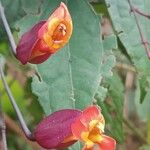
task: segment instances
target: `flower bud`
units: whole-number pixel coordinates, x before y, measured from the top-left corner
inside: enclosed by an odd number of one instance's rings
[[[63,3],[61,3],[59,7],[54,11],[47,21],[41,21],[32,27],[30,30],[23,34],[20,40],[16,50],[17,51],[16,56],[17,59],[21,61],[22,64],[26,64],[28,62],[35,64],[38,64],[43,62],[49,58],[50,56],[56,52],[66,44],[69,40],[71,36],[73,27],[72,24],[72,20],[69,12],[65,4]]]
[[[65,110],[60,110],[56,112],[53,113],[41,121],[36,128],[34,134],[35,139],[39,145],[46,149],[59,148],[63,148],[67,147],[72,144],[76,142],[77,140],[73,137],[71,129],[71,125],[74,121],[81,113],[81,111],[72,109],[63,109]]]

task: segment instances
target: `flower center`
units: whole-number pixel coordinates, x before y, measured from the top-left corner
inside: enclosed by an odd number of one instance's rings
[[[53,33],[52,39],[53,39],[55,43],[57,43],[61,42],[63,38],[66,34],[66,26],[62,23],[60,23],[56,28],[54,32]]]
[[[85,143],[87,148],[89,148],[93,147],[95,143],[99,143],[102,139],[101,133],[102,134],[104,130],[104,125],[97,120],[92,120],[89,124],[89,126],[88,131],[82,133],[81,136],[82,139]]]

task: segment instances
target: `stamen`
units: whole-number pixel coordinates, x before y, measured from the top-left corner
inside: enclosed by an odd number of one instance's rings
[[[62,40],[63,38],[66,34],[66,26],[62,23],[60,23],[55,30],[52,37],[52,38],[55,43],[57,43],[64,41]]]

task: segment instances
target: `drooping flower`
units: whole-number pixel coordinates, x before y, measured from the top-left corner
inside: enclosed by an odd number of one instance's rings
[[[16,50],[17,51],[16,56],[21,62],[22,64],[26,64],[28,62],[35,64],[38,64],[43,62],[49,58],[49,56],[50,56],[56,52],[66,44],[69,40],[71,36],[73,27],[72,24],[72,20],[69,12],[65,4],[63,3],[61,3],[59,7],[54,11],[47,21],[41,21],[35,25],[21,37],[21,40],[20,40]]]
[[[34,134],[35,139],[37,143],[44,148],[49,149],[60,148],[64,148],[69,146],[70,145],[71,145],[77,141],[77,139],[74,139],[71,129],[71,125],[74,121],[81,113],[81,111],[79,110],[67,109],[63,109],[65,110],[60,110],[56,112],[53,113],[41,121],[36,128]]]
[[[100,110],[99,107],[95,106],[91,106],[84,110],[80,116],[76,118],[75,122],[72,123],[71,127],[73,135],[76,138],[74,139],[78,139],[81,141],[85,143],[83,150],[115,150],[116,141],[112,138],[108,136],[105,135],[104,132],[105,121],[103,115],[102,115]]]
[[[97,106],[89,106],[89,107],[82,111],[75,109],[68,109],[60,110],[56,112],[53,113],[39,123],[33,135],[34,135],[36,141],[43,147],[47,149],[54,149],[65,148],[73,144],[77,141],[81,141],[85,144],[83,148],[83,150],[115,150],[116,142],[113,138],[110,137],[105,135],[104,132],[105,121],[103,115],[102,115],[99,107]]]

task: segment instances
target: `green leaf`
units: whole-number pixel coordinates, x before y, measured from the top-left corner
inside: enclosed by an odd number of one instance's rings
[[[75,104],[74,99],[72,82],[71,77],[71,71],[69,61],[69,55],[68,48],[66,47],[63,49],[55,55],[51,57],[51,59],[40,65],[38,65],[38,71],[41,77],[42,81],[39,81],[37,77],[35,77],[33,78],[32,89],[33,93],[35,93],[38,97],[38,99],[46,114],[49,114],[50,112],[58,110],[64,108],[74,108]]]
[[[146,74],[144,75],[149,75],[150,73],[150,62],[147,56],[144,48],[142,44],[141,43],[140,34],[138,30],[136,22],[134,16],[132,12],[130,12],[130,8],[128,2],[129,1],[115,0],[113,1],[109,0],[105,0],[108,6],[109,5],[110,6],[108,9],[110,15],[116,32],[117,33],[119,38],[126,49],[127,52],[133,62],[140,74],[141,75]],[[138,19],[140,23],[140,26],[145,37],[149,42],[150,40],[150,31],[149,29],[150,23],[148,19],[138,15]],[[141,10],[145,12],[150,12],[150,7],[149,9],[150,2],[149,0],[145,0],[142,4],[140,0],[132,0],[132,5]]]
[[[103,0],[99,0],[99,2],[95,1],[93,2],[92,0],[90,1],[92,5],[93,6],[97,13],[101,14],[105,14],[105,17],[107,15],[108,16],[109,15],[107,9],[106,4],[105,6],[105,1]]]
[[[104,101],[107,95],[107,89],[102,86],[99,86],[95,96],[95,98],[101,101]]]
[[[147,56],[143,45],[141,39],[140,34],[138,30],[134,15],[133,14],[130,10],[129,4],[128,1],[116,0],[113,1],[109,0],[105,0],[106,4],[110,6],[108,9],[115,31],[118,35],[119,38],[126,50],[131,60],[135,66],[138,73],[138,76],[140,83],[141,94],[140,101],[147,100],[147,79],[149,78],[150,70],[150,61]],[[150,31],[149,29],[150,23],[149,19],[138,14],[137,15],[137,16],[142,33],[144,37],[147,41],[150,41]],[[141,0],[132,0],[132,5],[137,8],[143,12],[147,13],[150,12],[150,1],[148,0],[144,0],[141,4]],[[150,84],[149,83],[148,88],[150,88]]]
[[[42,1],[43,0],[24,0],[26,1],[22,0],[21,1],[23,10],[28,13],[33,14],[34,14],[38,15],[40,12],[40,10],[41,6],[40,8]]]
[[[117,49],[117,40],[115,35],[111,35],[107,37],[103,40],[104,52],[102,60],[102,64],[101,73],[103,77],[103,78],[108,77],[112,75],[111,69],[115,66],[116,62],[115,56],[114,56],[112,51],[113,49]]]
[[[103,40],[103,43],[104,51],[102,60],[101,73],[103,80],[106,78],[107,78],[113,75],[112,71],[110,70],[115,66],[116,62],[115,56],[114,56],[112,51],[113,49],[117,49],[117,40],[115,35],[111,35],[107,37]],[[95,98],[100,100],[103,101],[105,100],[107,92],[107,89],[102,86],[104,85],[100,85],[96,93]]]
[[[21,0],[12,0],[14,1],[10,0],[2,0],[2,4],[4,8],[6,16],[10,25],[10,22],[12,24],[13,23],[18,19],[19,19],[25,14],[22,9],[21,4]]]
[[[118,47],[117,38],[115,35],[112,35],[105,37],[103,41],[103,45],[104,47],[105,53],[108,51],[115,49],[119,48]]]
[[[21,110],[25,110],[24,109],[27,105],[27,104],[24,98],[24,90],[18,81],[13,78],[14,77],[8,76],[6,77],[8,78],[6,78],[9,85],[12,93],[15,98],[16,101],[18,105]],[[2,99],[2,104],[4,111],[8,113],[9,115],[14,116],[15,116],[14,110],[10,102],[6,92],[4,88],[1,79],[0,82],[0,92],[2,95],[0,97],[1,101]]]
[[[82,149],[81,146],[80,142],[76,142],[75,144],[68,148],[68,150],[78,150]]]
[[[98,99],[98,106],[99,104],[102,109],[102,112],[106,121],[107,124],[106,129],[108,129],[108,132],[119,142],[122,143],[124,139],[123,126],[122,127],[123,117],[123,109],[124,89],[123,84],[119,76],[115,73],[110,77],[106,79],[105,84],[109,87],[108,90],[108,98],[103,103],[102,101]],[[117,83],[117,87],[116,85]],[[108,128],[107,127],[108,125]]]
[[[94,96],[100,82],[100,71],[101,59],[103,50],[102,43],[100,36],[99,18],[95,13],[91,7],[86,1],[74,0],[75,1],[68,0],[67,5],[70,11],[73,21],[74,28],[72,37],[68,45],[66,46],[44,63],[40,65],[37,65],[38,72],[42,81],[38,81],[37,77],[33,77],[32,89],[34,93],[38,96],[38,99],[44,110],[46,114],[48,114],[53,111],[64,108],[74,108],[74,107],[82,109],[93,103],[92,102],[92,99]],[[45,0],[42,5],[40,14],[36,15],[28,15],[18,22],[18,26],[21,32],[22,33],[34,24],[41,20],[48,18],[52,11],[58,7],[61,1],[60,0],[56,1],[56,0],[47,1]]]

